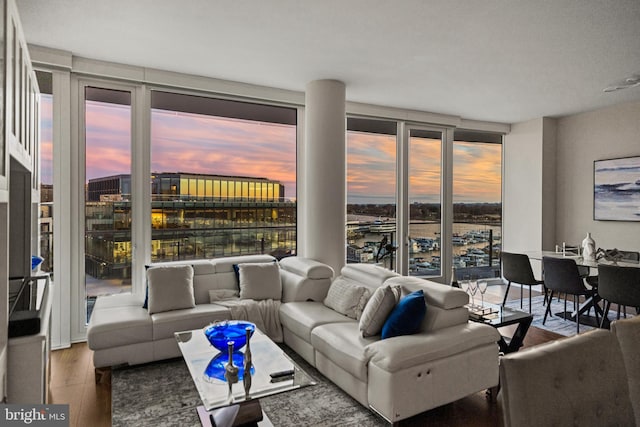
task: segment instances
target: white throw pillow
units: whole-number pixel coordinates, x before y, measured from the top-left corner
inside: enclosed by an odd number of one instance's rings
[[[225,300],[234,299],[238,298],[239,294],[239,290],[225,289],[214,289],[209,291],[209,302],[212,303],[219,301]]]
[[[354,319],[359,319],[369,296],[367,290],[364,286],[360,286],[341,277],[339,277],[334,280],[329,289],[326,297],[324,301],[324,305],[344,315]]]
[[[397,299],[395,294],[391,287],[387,286],[383,286],[376,289],[364,308],[359,324],[359,329],[364,337],[379,335],[387,318],[397,303]]]
[[[193,285],[193,269],[191,265],[176,265],[174,266],[161,266],[149,268],[147,272],[148,290],[149,294],[148,299],[148,310],[150,314],[173,310],[195,307],[195,303]]]
[[[240,291],[239,295],[241,299],[267,300],[265,299],[281,300],[282,288],[279,265],[273,261],[268,263],[246,263],[238,265],[239,275],[239,285]]]

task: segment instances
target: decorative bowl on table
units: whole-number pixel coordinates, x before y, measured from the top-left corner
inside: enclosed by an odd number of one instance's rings
[[[228,341],[234,341],[233,351],[236,352],[246,345],[246,328],[249,327],[251,329],[250,336],[252,336],[255,330],[255,324],[251,322],[239,320],[231,320],[227,321],[217,322],[204,328],[204,333],[211,345],[222,353],[226,354],[228,351]]]

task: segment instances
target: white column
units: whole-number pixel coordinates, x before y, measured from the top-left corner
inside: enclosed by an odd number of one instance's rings
[[[302,191],[299,198],[302,220],[301,224],[300,255],[321,261],[331,266],[338,274],[345,263],[346,255],[345,237],[346,229],[346,133],[345,83],[334,80],[317,80],[307,84],[305,102],[305,135],[303,145],[300,174],[304,176]]]

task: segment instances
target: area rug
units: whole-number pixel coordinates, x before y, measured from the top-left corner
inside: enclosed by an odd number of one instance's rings
[[[112,370],[112,426],[200,426],[196,408],[202,403],[184,361],[180,358],[133,367]],[[310,375],[315,379],[316,385],[260,399],[262,407],[274,426],[383,426],[389,425],[361,405],[328,380],[287,347],[282,346],[289,356]]]
[[[544,295],[532,296],[532,307],[531,312],[534,316],[532,326],[566,336],[571,336],[576,334],[576,323],[571,320],[567,320],[555,314],[565,311],[564,299],[559,301],[555,296],[552,302],[551,312],[554,316],[548,316],[544,325],[542,324],[544,315],[547,305],[543,305]],[[527,312],[529,308],[529,301],[525,292],[522,309],[520,306],[520,299],[508,300],[505,305],[511,308]],[[596,327],[583,324],[583,315],[581,315],[580,334],[593,329]],[[595,321],[594,310],[591,310],[590,315],[586,317],[587,321],[595,325]],[[608,318],[611,322],[617,318],[617,311],[609,311]],[[567,303],[567,310],[572,312],[573,306],[571,295]],[[635,312],[635,310],[627,308],[627,313]],[[629,313],[626,317],[632,317]]]

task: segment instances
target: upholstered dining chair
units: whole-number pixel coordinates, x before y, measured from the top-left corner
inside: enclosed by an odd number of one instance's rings
[[[529,286],[529,313],[531,313],[531,286],[542,285],[545,296],[546,303],[546,290],[544,286],[544,281],[535,279],[529,258],[526,254],[513,253],[505,252],[501,252],[502,277],[508,282],[502,305],[504,306],[506,302],[510,287],[512,282],[521,285],[520,292],[520,307],[523,308],[523,286]]]
[[[551,291],[543,319],[543,325],[545,324],[547,317],[551,310],[551,304],[554,294],[559,293],[563,293],[567,295],[573,295],[574,303],[574,309],[576,312],[576,319],[577,333],[579,333],[580,315],[578,308],[579,297],[584,296],[587,298],[592,298],[596,296],[597,292],[595,288],[587,288],[581,276],[577,265],[573,259],[550,257],[545,256],[542,261],[544,276],[544,282],[547,289]],[[598,315],[598,309],[595,310],[596,322],[599,322]],[[566,298],[565,300],[565,314],[566,312]]]
[[[640,268],[601,264],[598,268],[598,293],[605,302],[603,309],[603,317],[599,326],[604,327],[608,311],[612,303],[622,306],[640,307]],[[621,313],[618,310],[618,319]]]
[[[605,253],[615,252],[620,258],[619,259],[620,261],[640,263],[640,252],[635,251],[631,251],[612,249],[606,249]],[[585,279],[589,285],[596,287],[598,286],[598,276],[589,276]],[[622,305],[618,305],[617,310],[617,318],[620,319],[621,308],[626,318],[626,306]]]

